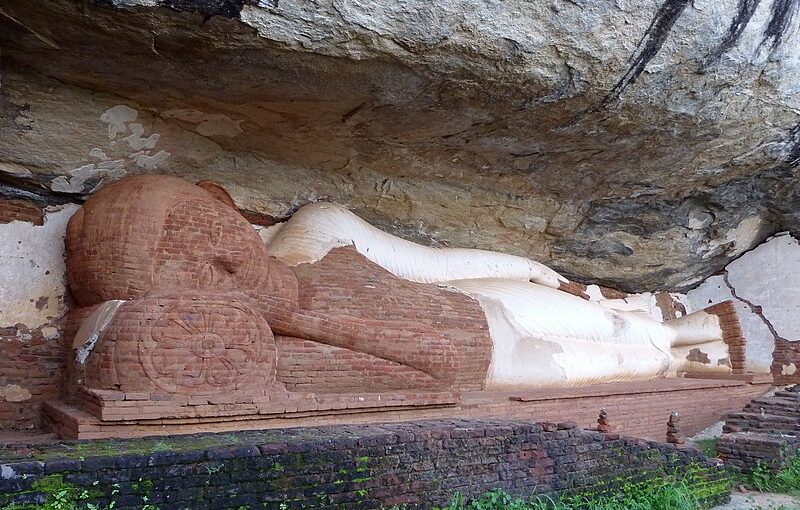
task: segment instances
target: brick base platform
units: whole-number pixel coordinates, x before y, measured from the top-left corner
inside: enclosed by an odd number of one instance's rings
[[[45,407],[44,425],[64,438],[82,438],[137,437],[155,435],[250,430],[335,424],[378,423],[459,417],[466,418],[493,418],[556,422],[573,419],[582,427],[594,427],[600,408],[605,408],[615,432],[662,441],[666,433],[666,421],[672,411],[681,413],[683,433],[692,435],[720,420],[723,415],[737,410],[752,399],[768,391],[771,385],[768,379],[737,380],[691,379],[680,378],[627,383],[604,384],[586,387],[529,391],[477,392],[462,394],[459,401],[456,394],[440,393],[335,395],[318,395],[316,405],[308,400],[298,406],[297,401],[280,414],[230,411],[227,416],[213,416],[210,409],[203,413],[166,419],[146,419],[146,413],[136,419],[118,414],[119,410],[112,404],[106,409],[97,406],[92,414],[64,403],[50,402]],[[203,407],[223,406],[232,404],[204,402]],[[119,402],[121,409],[129,408],[123,396]]]

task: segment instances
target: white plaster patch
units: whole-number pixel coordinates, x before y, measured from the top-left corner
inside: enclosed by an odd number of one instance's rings
[[[52,180],[49,186],[54,192],[79,193],[83,191],[85,182],[90,179],[95,177],[102,172],[97,169],[96,165],[91,163],[69,171],[69,176],[61,175]]]
[[[124,138],[124,139],[134,151],[140,151],[144,149],[151,149],[155,147],[160,135],[155,133],[146,138],[142,137],[144,133],[144,126],[138,123],[132,123],[127,127],[131,130],[132,134]]]
[[[595,285],[588,285],[585,291],[591,301],[599,301],[605,299],[603,295],[599,286]]]
[[[521,257],[483,250],[452,248],[433,248],[417,244],[397,237],[378,229],[360,218],[343,206],[332,202],[320,202],[304,206],[291,217],[266,246],[269,254],[292,266],[319,260],[332,249],[344,246],[352,246],[364,256],[399,277],[422,283],[431,283],[469,278],[495,277],[535,282],[556,289],[567,279],[540,263]]]
[[[790,363],[787,365],[783,365],[782,367],[781,374],[785,376],[792,375],[796,373],[797,369],[796,365],[794,363]]]
[[[735,298],[731,293],[722,276],[717,275],[708,278],[701,285],[687,293],[686,300],[688,304],[687,310],[700,310],[714,304],[727,300],[733,301],[746,341],[746,362],[745,367],[748,372],[769,373],[772,362],[772,353],[774,349],[774,342],[772,334],[764,323],[746,304]]]
[[[240,125],[243,120],[235,120],[223,114],[210,114],[200,111],[192,109],[174,109],[163,112],[163,116],[169,118],[175,118],[189,123],[196,124],[196,129],[197,133],[204,136],[219,136],[234,137],[242,132]]]
[[[97,158],[103,161],[105,161],[109,159],[109,158],[104,151],[99,148],[93,148],[89,153],[90,156]]]
[[[63,315],[66,311],[63,299],[66,292],[66,269],[64,259],[64,240],[67,221],[78,208],[74,203],[62,207],[46,210],[44,224],[39,227],[27,222],[17,221],[0,225],[0,279],[0,327],[12,327],[20,322],[32,330],[47,325],[54,319]]]
[[[159,164],[163,163],[171,154],[161,149],[159,152],[151,156],[145,152],[138,152],[130,155],[130,158],[134,160],[135,164],[140,167],[147,170],[153,170],[157,169]]]
[[[759,236],[763,222],[760,216],[756,215],[744,219],[732,230],[728,233],[727,237],[729,241],[733,242],[734,248],[733,254],[738,255],[743,253],[753,247]]]
[[[709,226],[713,221],[714,217],[709,213],[705,211],[694,210],[689,213],[687,225],[689,229],[696,230],[700,230],[705,228]]]
[[[727,268],[729,280],[739,296],[760,307],[764,316],[770,323],[780,337],[793,341],[800,341],[800,295],[797,291],[800,286],[800,246],[796,240],[784,233],[776,236],[729,264]]]
[[[701,250],[703,253],[702,258],[706,259],[718,254],[730,246],[730,255],[735,256],[742,254],[751,248],[759,238],[764,222],[757,214],[744,219],[735,227],[727,232],[724,239],[716,239],[712,240]]]
[[[107,110],[100,116],[100,120],[108,124],[108,136],[110,140],[116,139],[117,134],[124,132],[127,130],[126,124],[135,120],[138,115],[137,111],[125,105],[117,105]]]
[[[675,302],[683,306],[685,312],[677,308],[675,312],[677,317],[681,317],[685,315],[694,311],[691,306],[687,297],[685,294],[677,293],[670,293],[670,295]]]
[[[122,300],[111,300],[103,303],[90,315],[83,321],[75,336],[73,343],[73,347],[76,351],[76,361],[81,365],[83,365],[105,330],[110,325],[119,309],[126,302]]]
[[[262,240],[265,245],[269,244],[272,239],[276,236],[282,227],[283,227],[284,223],[278,223],[268,227],[264,227],[259,225],[253,225]]]
[[[32,395],[28,390],[15,384],[9,384],[4,386],[0,386],[0,399],[4,399],[8,402],[20,402],[30,400]]]
[[[41,328],[41,332],[44,338],[49,339],[56,339],[59,335],[59,331],[57,327],[51,326],[46,326]]]

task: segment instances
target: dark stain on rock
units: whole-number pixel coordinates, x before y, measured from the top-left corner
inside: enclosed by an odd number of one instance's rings
[[[789,133],[789,138],[787,142],[788,148],[787,153],[783,159],[790,167],[795,167],[800,166],[800,124],[796,124]]]
[[[245,2],[244,0],[164,0],[162,5],[179,12],[192,12],[202,14],[206,20],[216,15],[225,17],[238,19]]]
[[[197,13],[202,15],[205,21],[214,16],[222,16],[228,18],[239,19],[239,15],[247,0],[160,0],[156,3],[160,6],[168,8],[174,11],[182,13]],[[112,7],[119,8],[112,0],[96,0],[95,4],[100,4]],[[270,7],[277,7],[277,0],[272,0],[267,2]]]
[[[86,197],[82,195],[54,192],[46,186],[58,176],[53,175],[45,178],[38,175],[27,177],[22,177],[2,172],[0,172],[0,198],[12,200],[22,200],[30,202],[39,206],[50,206],[61,205],[73,202],[82,202]]]
[[[644,70],[649,62],[653,59],[662,47],[675,23],[689,3],[689,0],[666,0],[658,10],[632,56],[629,60],[629,66],[627,71],[619,80],[605,99],[608,102],[619,97],[630,84],[634,83]]]
[[[47,306],[49,302],[49,296],[41,296],[36,300],[35,305],[36,309],[38,310],[42,310],[47,307]]]
[[[761,0],[739,0],[736,14],[733,19],[724,38],[714,51],[708,57],[702,67],[703,69],[716,61],[725,53],[737,44],[747,26],[759,5]]]
[[[634,53],[630,58],[628,69],[605,98],[606,103],[619,97],[630,84],[634,83],[644,70],[646,66],[660,50],[675,23],[689,4],[689,0],[666,0],[659,8]],[[760,4],[761,0],[738,0],[736,12],[723,39],[699,67],[702,72],[738,43]],[[763,32],[761,46],[769,44],[771,50],[775,50],[780,45],[790,28],[800,4],[800,0],[774,0],[771,6],[770,18]]]
[[[687,361],[697,362],[705,364],[710,364],[711,362],[709,356],[698,348],[691,349],[686,357]]]
[[[779,46],[791,25],[798,7],[800,0],[774,0],[771,9],[771,17],[763,33],[762,45],[769,42],[771,50],[775,49]]]

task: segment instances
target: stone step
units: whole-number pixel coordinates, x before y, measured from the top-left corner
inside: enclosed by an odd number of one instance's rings
[[[768,406],[772,406],[789,407],[800,408],[800,398],[794,397],[790,397],[771,396],[767,397],[761,397],[753,399],[749,404],[758,404]]]
[[[785,416],[773,414],[756,412],[740,412],[738,413],[733,413],[728,415],[727,421],[733,419],[760,422],[764,422],[776,424],[783,424],[796,425],[800,424],[797,416]]]
[[[787,417],[792,417],[796,419],[800,419],[800,408],[794,407],[787,407],[771,405],[772,406],[751,402],[744,407],[743,412],[755,414],[761,414],[762,412],[767,415],[773,415]]]
[[[774,392],[774,397],[778,397],[790,399],[796,399],[800,398],[800,392],[796,391],[780,390]]]

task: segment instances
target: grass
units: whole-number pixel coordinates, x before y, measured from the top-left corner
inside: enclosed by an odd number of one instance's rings
[[[644,491],[632,493],[621,493],[614,496],[586,495],[568,496],[555,500],[546,498],[542,499],[533,499],[526,501],[520,498],[515,498],[501,491],[489,492],[474,500],[465,503],[457,494],[450,505],[443,510],[698,510],[702,508],[700,502],[692,493],[690,488],[679,485],[672,486],[662,486],[649,491]]]
[[[769,470],[765,465],[760,463],[746,476],[744,481],[745,485],[756,489],[762,492],[770,492],[800,496],[800,456],[796,452],[787,465],[776,472]]]
[[[486,493],[475,499],[467,501],[458,493],[453,498],[449,506],[438,510],[700,510],[706,506],[709,501],[715,500],[730,491],[730,482],[726,479],[715,481],[706,479],[702,468],[695,467],[687,469],[686,473],[636,482],[626,482],[614,489],[600,489],[596,492],[573,495],[565,495],[557,499],[545,498],[534,496],[528,500],[517,498],[499,490]]]
[[[711,458],[717,457],[716,447],[719,440],[718,436],[717,437],[709,438],[694,440],[693,442],[701,452],[705,456]]]

